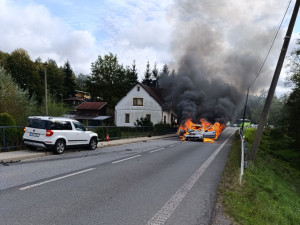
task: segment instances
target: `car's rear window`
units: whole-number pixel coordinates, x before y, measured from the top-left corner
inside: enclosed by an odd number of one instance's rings
[[[27,121],[26,127],[28,127],[40,129],[44,129],[49,130],[51,125],[51,122],[49,121],[39,119],[35,119],[29,118]]]

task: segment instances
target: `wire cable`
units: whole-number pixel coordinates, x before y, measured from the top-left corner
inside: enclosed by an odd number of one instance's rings
[[[275,34],[273,35],[273,39],[264,58],[264,59],[261,64],[257,73],[256,72],[256,76],[255,78],[251,84],[252,85],[249,85],[248,89],[250,89],[254,84],[260,74],[261,71],[268,57],[271,50],[278,35],[280,29],[284,20],[284,18],[285,18],[289,8],[292,0],[290,0],[284,14],[282,19],[277,29]]]

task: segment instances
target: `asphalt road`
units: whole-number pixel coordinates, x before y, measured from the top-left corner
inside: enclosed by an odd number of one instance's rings
[[[99,149],[91,151],[70,152],[59,156],[50,156],[39,159],[31,160],[0,167],[0,212],[1,224],[9,225],[14,224],[30,225],[53,224],[94,224],[119,225],[164,224],[176,225],[193,224],[209,224],[212,216],[217,186],[226,161],[231,141],[230,136],[234,133],[234,128],[226,128],[215,143],[187,142],[182,142],[175,138],[171,138]]]

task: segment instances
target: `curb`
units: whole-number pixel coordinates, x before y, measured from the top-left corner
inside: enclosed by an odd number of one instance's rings
[[[51,151],[38,152],[34,151],[26,150],[21,150],[19,151],[15,151],[0,153],[0,163],[6,164],[7,163],[20,162],[18,161],[24,160],[42,157],[55,154]],[[141,137],[137,138],[125,139],[113,140],[109,142],[98,142],[97,148],[102,148],[106,147],[115,146],[132,143],[149,141],[159,139],[178,136],[175,134],[170,134],[168,135],[159,136],[147,137]]]
[[[22,151],[16,151],[12,153],[11,152],[7,152],[7,155],[2,156],[1,154],[5,154],[4,153],[0,153],[0,160],[1,158],[0,163],[7,163],[20,162],[18,161],[29,159],[42,157],[50,155],[53,155],[53,152],[37,152],[25,150],[20,150]]]

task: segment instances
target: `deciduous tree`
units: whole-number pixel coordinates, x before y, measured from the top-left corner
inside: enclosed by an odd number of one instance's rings
[[[88,77],[87,84],[88,89],[91,93],[94,98],[98,97],[104,101],[107,101],[109,106],[112,107],[126,94],[135,82],[135,78],[136,74],[135,63],[131,69],[124,69],[123,65],[120,65],[118,62],[117,56],[110,53],[102,58],[99,54],[97,61],[93,62],[91,68],[91,75]]]
[[[7,65],[6,69],[9,71],[12,77],[22,90],[28,90],[29,94],[29,98],[31,98],[34,94],[39,93],[41,88],[40,85],[40,79],[37,68],[36,69],[35,65],[28,54],[26,50],[22,49],[17,49],[12,52],[10,56],[7,57],[6,65]]]

